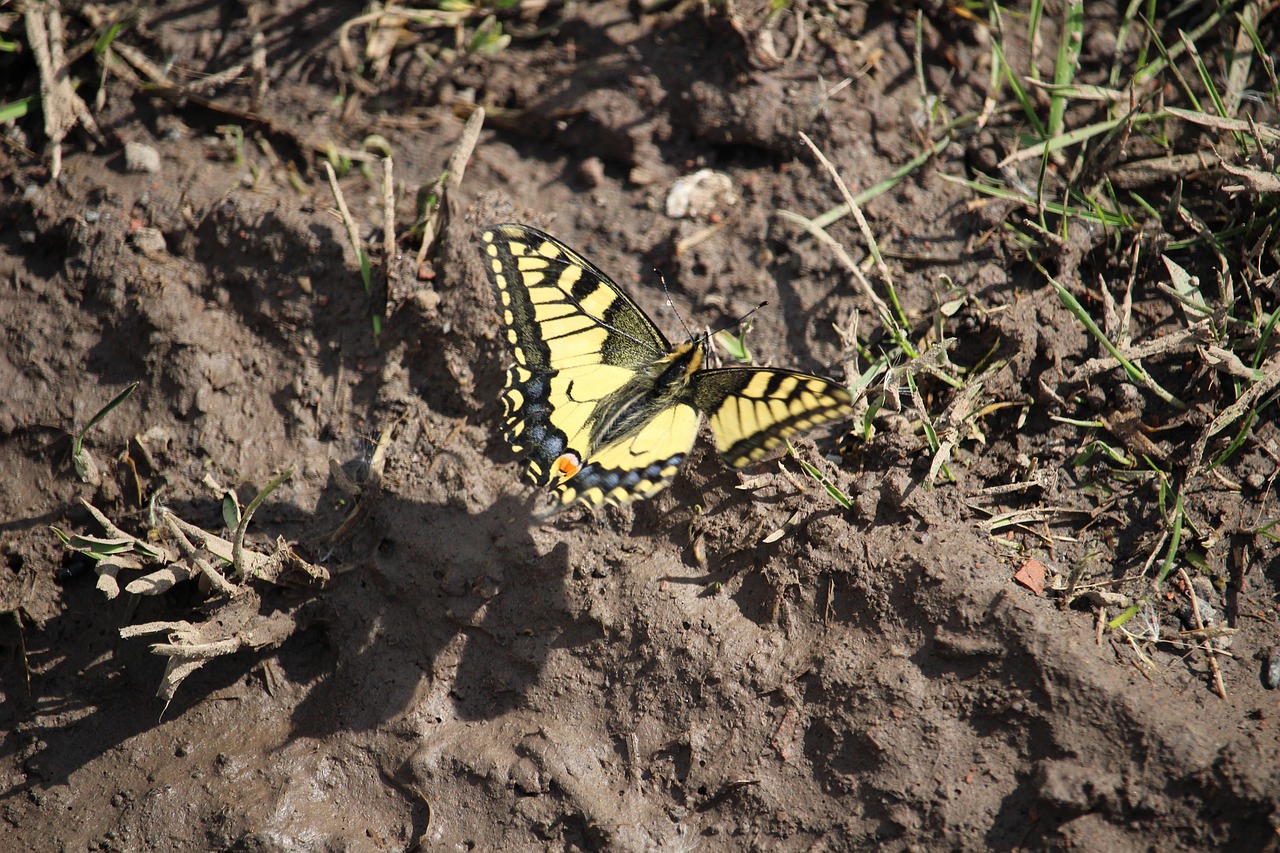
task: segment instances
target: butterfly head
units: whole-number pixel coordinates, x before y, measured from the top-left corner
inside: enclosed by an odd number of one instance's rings
[[[686,380],[703,367],[710,350],[710,340],[709,333],[704,333],[692,337],[683,344],[673,348],[664,360],[669,366],[664,374],[674,379],[676,374],[681,374],[681,379]]]

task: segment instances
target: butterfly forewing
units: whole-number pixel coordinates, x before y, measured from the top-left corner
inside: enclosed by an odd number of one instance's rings
[[[611,449],[592,447],[591,425],[600,403],[634,380],[642,369],[665,357],[671,345],[632,301],[598,269],[559,241],[537,230],[517,225],[497,225],[484,230],[481,235],[489,276],[497,296],[505,334],[515,357],[503,392],[504,436],[517,452],[528,453],[529,475],[538,485],[556,484],[561,496],[598,504],[611,494],[613,503],[630,499],[617,490],[652,482],[659,472],[666,470],[675,451],[659,459],[649,449],[654,441],[646,441],[643,453],[614,453],[602,463],[592,453]],[[573,487],[563,488],[566,470],[575,471]],[[618,471],[619,464],[642,464]]]

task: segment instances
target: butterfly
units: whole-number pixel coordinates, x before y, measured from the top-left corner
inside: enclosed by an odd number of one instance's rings
[[[852,412],[852,397],[842,385],[820,377],[784,369],[747,367],[704,369],[710,335],[702,334],[674,347],[639,306],[591,262],[549,234],[521,224],[497,224],[482,228],[479,237],[488,275],[496,296],[504,333],[514,356],[502,396],[504,438],[517,453],[525,453],[532,481],[553,491],[561,508],[578,501],[593,507],[651,497],[668,485],[691,450],[704,415],[709,419],[718,454],[729,467],[742,468],[758,461],[793,434]]]

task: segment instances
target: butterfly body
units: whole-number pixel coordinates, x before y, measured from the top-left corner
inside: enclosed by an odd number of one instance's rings
[[[669,484],[693,446],[703,415],[709,416],[720,456],[730,467],[744,467],[761,459],[788,436],[851,411],[851,397],[843,387],[817,376],[771,368],[703,369],[709,342],[705,335],[673,347],[639,307],[593,264],[551,236],[523,225],[493,225],[482,230],[480,240],[514,359],[503,394],[503,435],[515,451],[526,454],[530,479],[553,490],[561,503],[620,504],[653,495]]]

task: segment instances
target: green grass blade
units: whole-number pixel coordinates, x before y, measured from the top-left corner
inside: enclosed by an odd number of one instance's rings
[[[1174,566],[1177,553],[1180,543],[1184,518],[1182,493],[1178,494],[1173,511],[1172,526],[1168,550],[1160,573],[1155,582],[1157,588],[1162,585]]]
[[[1044,271],[1058,295],[1060,300],[1093,337],[1120,363],[1132,381],[1143,384],[1148,378],[1145,372],[1128,360],[1107,337],[1088,313],[1068,290]]]
[[[1212,461],[1207,470],[1213,470],[1232,456],[1244,443],[1250,434],[1252,426],[1256,420],[1258,413],[1256,409],[1250,411],[1243,424],[1235,437],[1229,445],[1217,458]]]
[[[29,113],[31,106],[36,100],[36,96],[31,96],[8,103],[0,107],[0,123],[10,122],[21,118],[25,116]]]
[[[139,382],[133,382],[97,412],[80,431],[76,437],[73,449],[73,455],[81,452],[84,437],[90,429],[106,417],[111,411],[122,403],[137,389]]]
[[[844,509],[851,509],[853,505],[851,499],[829,480],[822,472],[799,456],[789,441],[786,441],[788,452],[798,463],[807,475],[823,486],[827,493]]]
[[[896,186],[909,175],[933,157],[939,154],[951,143],[952,138],[949,134],[935,142],[884,179],[854,195],[854,202],[861,207],[871,200]],[[850,205],[843,203],[814,218],[811,222],[823,229],[851,213]]]
[[[1063,12],[1063,25],[1056,58],[1053,83],[1057,86],[1067,86],[1073,81],[1077,67],[1083,40],[1083,0],[1071,0],[1065,4]],[[1060,94],[1052,95],[1048,125],[1049,136],[1055,138],[1062,134],[1065,112],[1068,102],[1066,98]]]

